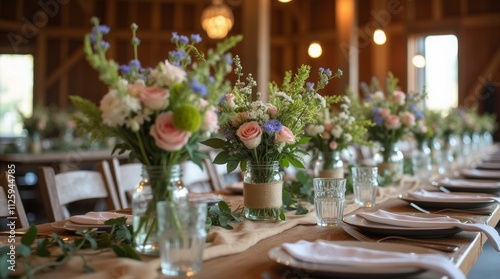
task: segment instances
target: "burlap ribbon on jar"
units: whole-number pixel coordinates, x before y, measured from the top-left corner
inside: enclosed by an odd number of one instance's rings
[[[244,206],[247,208],[277,208],[282,206],[282,195],[283,181],[276,181],[278,182],[264,183],[244,183],[243,195],[244,197]]]

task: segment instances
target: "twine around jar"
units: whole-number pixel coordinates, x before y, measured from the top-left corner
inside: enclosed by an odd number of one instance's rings
[[[244,183],[244,206],[248,208],[258,208],[256,209],[265,208],[278,208],[282,206],[282,191],[283,181],[276,181],[278,182],[264,183]]]
[[[321,178],[344,178],[344,172],[343,168],[334,168],[336,169],[319,170],[318,173],[318,177]]]

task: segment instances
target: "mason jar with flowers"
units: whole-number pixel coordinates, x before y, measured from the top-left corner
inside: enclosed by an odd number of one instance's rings
[[[215,138],[202,142],[210,147],[222,149],[213,162],[217,164],[226,164],[228,174],[239,166],[244,172],[244,213],[246,218],[253,220],[284,220],[282,193],[283,189],[283,180],[281,168],[292,166],[300,168],[304,168],[302,157],[306,152],[302,146],[310,139],[304,136],[304,126],[313,121],[318,111],[323,111],[332,98],[322,96],[317,92],[326,86],[331,78],[341,76],[340,69],[335,75],[328,69],[320,68],[319,73],[320,78],[317,84],[306,82],[310,73],[310,66],[304,65],[298,69],[297,75],[293,76],[291,71],[285,73],[284,80],[281,89],[275,82],[269,85],[269,102],[261,101],[259,92],[255,101],[252,97],[252,89],[256,84],[251,75],[246,78],[247,84],[241,81],[243,74],[240,62],[236,57],[235,62],[235,72],[238,79],[232,92],[225,95],[219,106],[221,132],[222,138]]]
[[[348,95],[340,96],[336,102],[340,102],[340,110],[327,110],[323,113],[318,114],[317,122],[308,124],[305,129],[305,135],[311,137],[307,148],[318,156],[312,163],[314,176],[324,178],[344,178],[344,164],[341,158],[341,152],[347,149],[350,144],[372,145],[364,137],[367,131],[367,127],[374,124],[369,120],[358,120],[352,115],[350,110],[351,100]]]
[[[175,49],[170,52],[167,60],[161,62],[154,68],[143,68],[137,56],[137,49],[140,42],[136,35],[137,25],[132,24],[134,59],[127,64],[119,66],[116,62],[105,57],[110,44],[104,40],[104,35],[109,32],[109,27],[100,24],[98,18],[92,18],[93,30],[85,37],[84,49],[88,63],[100,73],[100,79],[110,87],[98,106],[89,100],[76,96],[70,97],[73,103],[81,113],[74,116],[78,132],[89,134],[91,139],[103,139],[107,137],[116,137],[122,140],[113,149],[121,152],[130,151],[130,158],[138,160],[143,164],[143,178],[133,195],[134,235],[135,249],[142,253],[149,254],[158,254],[156,207],[157,201],[186,202],[188,192],[180,179],[182,174],[181,163],[186,160],[191,160],[201,167],[201,159],[207,155],[198,150],[200,140],[218,131],[218,120],[215,105],[223,92],[227,92],[231,87],[225,76],[232,71],[232,56],[226,52],[242,39],[241,36],[228,38],[214,50],[209,50],[207,58],[193,46],[201,41],[200,35],[184,36],[173,32],[171,41],[175,44]],[[198,58],[196,62],[192,61],[192,53]]]
[[[376,124],[368,128],[368,138],[373,141],[378,142],[379,148],[373,159],[378,168],[379,174],[383,176],[389,175],[395,180],[401,179],[403,172],[403,164],[404,157],[402,153],[398,148],[398,141],[416,125],[417,120],[423,117],[417,106],[423,99],[426,94],[416,93],[406,93],[399,90],[397,85],[398,80],[393,74],[389,72],[386,84],[386,94],[380,87],[378,82],[375,77],[369,87],[365,82],[360,85],[365,95],[365,101],[361,108],[364,119],[371,120]]]

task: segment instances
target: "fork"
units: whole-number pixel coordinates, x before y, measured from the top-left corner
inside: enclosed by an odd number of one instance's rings
[[[492,213],[488,211],[481,211],[463,210],[450,208],[446,208],[435,211],[432,211],[432,212],[421,207],[414,203],[410,203],[410,207],[411,206],[421,212],[427,214],[433,214],[445,212],[453,212],[464,213],[474,215],[486,215],[491,216]]]
[[[434,249],[445,252],[450,253],[457,251],[459,247],[458,246],[440,243],[420,240],[408,238],[397,236],[388,236],[377,240],[367,236],[362,233],[356,228],[345,224],[341,227],[345,230],[344,231],[356,239],[360,241],[369,242],[382,242],[388,240],[403,240],[417,246]]]

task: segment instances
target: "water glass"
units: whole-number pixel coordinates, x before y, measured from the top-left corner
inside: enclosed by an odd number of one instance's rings
[[[419,180],[423,182],[427,182],[428,181],[432,171],[431,158],[428,154],[422,153],[417,153],[412,156],[412,167],[413,175]]]
[[[192,276],[200,272],[202,263],[203,250],[207,233],[206,229],[207,207],[207,203],[199,203],[187,202],[179,203],[162,201],[157,203],[158,231],[162,273],[167,276]]]
[[[351,172],[355,202],[362,205],[366,207],[371,207],[375,205],[378,186],[378,180],[377,182],[378,175],[378,171],[377,167],[352,167]]]
[[[317,225],[322,226],[336,226],[342,223],[343,214],[345,199],[346,183],[346,179],[342,178],[313,178],[314,194],[314,200],[316,215]]]

